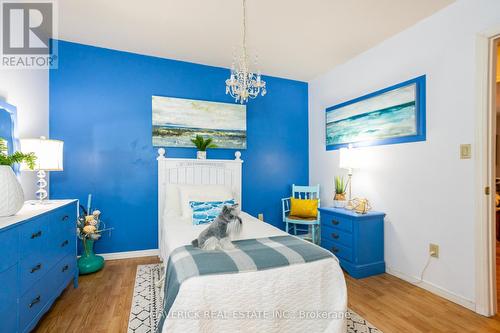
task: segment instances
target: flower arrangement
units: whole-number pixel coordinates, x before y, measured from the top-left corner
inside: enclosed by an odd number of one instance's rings
[[[91,214],[91,206],[92,196],[93,195],[89,194],[87,204],[87,210],[81,204],[80,208],[83,213],[79,217],[77,221],[77,236],[81,239],[86,253],[88,254],[89,250],[87,244],[99,239],[104,231],[109,231],[113,228],[106,228],[104,223],[101,219],[101,211],[96,209]]]
[[[77,234],[80,239],[85,240],[85,239],[98,240],[101,236],[101,232],[111,229],[100,229],[101,223],[102,223],[100,217],[102,213],[98,210],[94,210],[91,215],[87,215],[86,212],[78,218],[77,225]]]

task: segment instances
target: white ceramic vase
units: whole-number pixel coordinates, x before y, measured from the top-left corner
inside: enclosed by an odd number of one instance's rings
[[[17,179],[11,167],[10,166],[0,165],[0,217],[10,216],[16,214],[22,207],[24,203],[24,194],[21,185]]]
[[[197,159],[206,159],[206,151],[197,151]]]

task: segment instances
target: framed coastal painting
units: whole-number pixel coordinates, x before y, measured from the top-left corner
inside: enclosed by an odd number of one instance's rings
[[[426,76],[421,76],[395,85],[346,102],[330,107],[326,109],[326,150],[334,150],[351,145],[354,147],[361,146],[392,144],[420,141],[426,141],[426,105],[425,98]]]
[[[160,147],[195,147],[190,140],[198,135],[205,137],[211,137],[218,148],[242,149],[246,149],[246,105],[235,104],[157,96],[152,96],[152,129],[153,145]]]

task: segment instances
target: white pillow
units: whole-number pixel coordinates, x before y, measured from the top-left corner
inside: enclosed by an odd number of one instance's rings
[[[182,217],[187,218],[192,218],[192,210],[189,204],[190,201],[224,201],[234,199],[234,196],[230,188],[220,185],[178,185],[179,194]]]
[[[178,217],[182,215],[182,212],[180,204],[180,198],[178,185],[172,184],[168,184],[166,192],[165,201],[164,216],[176,216]]]

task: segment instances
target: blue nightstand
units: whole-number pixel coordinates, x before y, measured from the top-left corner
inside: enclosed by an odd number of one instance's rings
[[[379,212],[371,211],[366,214],[358,214],[349,210],[334,208],[318,208],[321,212],[321,246],[330,251],[338,257],[341,267],[351,276],[355,278],[362,278],[383,273],[385,272],[384,251],[384,221],[385,213]]]

